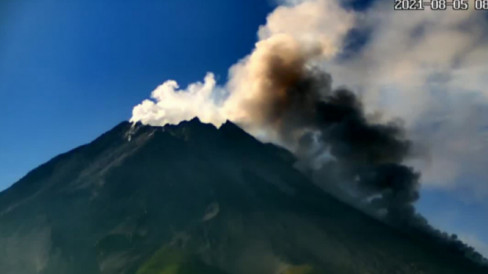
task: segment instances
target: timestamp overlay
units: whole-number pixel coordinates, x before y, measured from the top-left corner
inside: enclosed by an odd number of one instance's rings
[[[436,10],[440,10],[440,11],[449,9],[454,10],[465,11],[471,9],[482,11],[488,11],[488,0],[394,0],[394,10],[423,10],[427,9]]]

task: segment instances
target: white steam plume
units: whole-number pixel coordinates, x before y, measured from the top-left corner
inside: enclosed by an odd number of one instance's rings
[[[225,120],[218,105],[214,99],[217,89],[215,78],[212,73],[208,73],[205,78],[203,83],[199,82],[191,84],[184,90],[180,90],[177,82],[172,80],[166,81],[152,92],[151,97],[154,100],[145,100],[133,109],[133,115],[131,119],[132,122],[142,122],[142,123],[156,126],[168,124],[176,124],[184,120],[189,120],[198,116],[203,122],[212,123],[219,125]]]

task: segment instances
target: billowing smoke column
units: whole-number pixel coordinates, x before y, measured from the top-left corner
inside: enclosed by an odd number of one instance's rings
[[[218,125],[227,119],[234,121],[253,133],[281,144],[293,150],[299,157],[302,163],[319,163],[319,166],[303,166],[309,172],[318,174],[321,170],[334,170],[334,176],[327,175],[316,177],[319,184],[323,181],[330,185],[343,184],[347,190],[352,188],[363,198],[371,198],[371,204],[385,212],[389,218],[408,220],[414,213],[412,203],[417,199],[418,175],[411,169],[401,164],[409,154],[410,143],[403,138],[401,129],[395,124],[375,124],[368,121],[360,101],[354,93],[344,88],[333,90],[331,76],[319,68],[317,64],[335,55],[341,46],[341,41],[353,24],[353,14],[342,9],[332,1],[314,0],[277,8],[269,17],[267,25],[262,27],[259,32],[260,40],[252,54],[231,68],[229,81],[225,87],[217,88],[212,74],[207,75],[205,82],[191,85],[187,91],[176,92],[177,84],[171,81],[164,84],[152,93],[156,102],[147,100],[135,108],[132,120],[157,125],[177,122],[199,116],[201,120],[214,123]],[[334,160],[320,158],[326,152],[330,153]]]
[[[229,81],[223,86],[217,86],[213,74],[208,73],[203,82],[195,83],[182,90],[175,81],[167,81],[152,92],[152,100],[146,100],[134,108],[131,121],[158,126],[177,123],[198,116],[201,121],[219,126],[226,120],[231,120],[262,140],[272,141],[288,148],[296,154],[299,160],[298,166],[313,178],[316,183],[334,192],[348,195],[379,215],[392,224],[421,231],[442,242],[460,246],[459,250],[467,250],[466,246],[431,228],[422,217],[416,216],[413,204],[418,198],[419,174],[404,164],[411,151],[411,146],[398,122],[384,122],[370,116],[358,95],[344,87],[333,88],[332,78],[324,69],[324,64],[333,64],[329,67],[343,80],[349,75],[338,67],[336,59],[340,55],[346,36],[362,20],[355,12],[345,9],[333,0],[297,0],[280,5],[267,19],[267,24],[260,28],[258,41],[253,52],[229,69]],[[343,64],[351,68],[351,75],[361,79],[348,79],[356,84],[363,81],[368,69],[363,59],[353,60]],[[385,67],[378,68],[391,76],[386,83],[391,86],[391,82],[400,79],[412,66],[402,67],[398,65],[391,68]]]
[[[329,175],[316,178],[319,184],[326,181],[330,184],[342,184],[350,188],[356,186],[357,193],[361,193],[361,198],[374,197],[371,202],[390,216],[407,219],[413,214],[412,204],[417,198],[418,175],[402,164],[409,152],[409,143],[404,140],[400,128],[392,124],[384,125],[368,123],[360,101],[354,94],[346,89],[333,90],[330,75],[318,68],[317,64],[336,55],[341,47],[341,42],[352,26],[354,14],[341,8],[334,1],[312,0],[279,7],[268,18],[267,25],[260,28],[259,35],[260,40],[252,54],[231,68],[229,81],[225,87],[219,89],[210,73],[203,83],[192,84],[186,91],[175,91],[178,87],[174,81],[167,82],[152,93],[156,102],[147,100],[135,108],[132,120],[155,125],[173,123],[199,116],[201,120],[219,125],[227,119],[234,121],[252,133],[281,144],[296,152],[302,163],[319,163],[321,167],[303,166],[309,173],[320,173],[320,169],[336,171],[334,178]],[[335,158],[332,162],[320,158],[327,151]]]
[[[317,49],[302,50],[292,41],[277,43],[264,52],[259,52],[260,71],[250,84],[258,85],[258,92],[245,100],[239,99],[234,105],[246,118],[237,119],[246,122],[245,127],[252,128],[265,129],[272,134],[274,139],[292,149],[306,162],[322,162],[322,170],[336,170],[336,177],[318,178],[319,184],[321,180],[356,186],[362,195],[376,196],[371,203],[382,209],[386,209],[389,219],[395,218],[402,221],[410,219],[414,212],[411,204],[417,199],[418,175],[402,164],[409,152],[410,144],[403,137],[402,130],[393,123],[385,125],[370,123],[366,117],[361,104],[356,95],[345,88],[333,90],[331,86],[331,77],[326,73],[312,66],[307,61],[321,53]],[[334,158],[332,162],[319,159],[327,150]],[[317,172],[317,168],[310,166],[310,172]]]
[[[354,14],[344,10],[333,1],[321,0],[312,0],[308,1],[294,1],[294,4],[279,6],[268,18],[267,24],[259,29],[259,39],[252,53],[230,68],[228,83],[222,87],[217,86],[213,74],[207,74],[203,83],[196,83],[181,91],[176,81],[167,81],[153,91],[151,96],[154,100],[146,100],[134,108],[132,120],[154,125],[172,124],[198,116],[204,122],[209,122],[218,126],[226,120],[231,120],[244,126],[253,133],[258,134],[263,131],[272,134],[266,127],[268,122],[266,118],[255,115],[256,110],[268,109],[268,104],[273,104],[285,92],[287,88],[300,78],[305,68],[334,56],[340,51],[342,40],[354,23]]]

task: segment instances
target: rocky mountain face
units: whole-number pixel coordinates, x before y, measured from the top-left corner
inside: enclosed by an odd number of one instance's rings
[[[91,143],[59,156],[32,171],[9,189],[0,194],[0,274],[82,274],[115,273],[157,274],[184,273],[271,274],[326,273],[343,274],[440,273],[488,273],[488,269],[431,241],[398,231],[337,200],[313,184],[293,166],[296,159],[288,151],[270,144],[263,144],[229,121],[218,129],[195,119],[175,126],[155,127],[122,123]]]

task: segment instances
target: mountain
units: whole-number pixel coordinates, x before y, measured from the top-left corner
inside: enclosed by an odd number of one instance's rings
[[[227,122],[218,129],[194,119],[175,126],[153,127],[123,122],[91,143],[61,155],[32,171],[6,191],[0,193],[0,274],[65,274],[132,273],[141,274],[212,273],[243,274],[278,273],[289,274],[336,273],[386,273],[488,273],[488,269],[433,241],[396,230],[339,201],[313,184],[294,167],[295,158],[291,153],[274,145],[261,143],[234,124]]]

